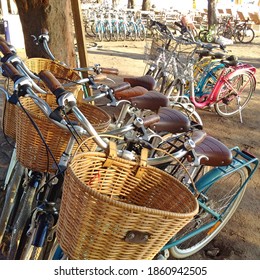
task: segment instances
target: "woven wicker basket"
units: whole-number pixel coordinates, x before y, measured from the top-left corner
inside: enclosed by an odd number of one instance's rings
[[[77,72],[69,68],[49,59],[41,58],[30,58],[25,61],[26,66],[34,73],[38,74],[41,70],[48,70],[58,79],[61,84],[63,84],[67,83],[71,81],[76,81],[80,79],[82,79],[81,78]],[[75,85],[68,87],[66,87],[66,90],[73,92],[76,97],[78,93],[78,92],[81,88],[81,85],[79,85],[75,84]],[[39,84],[41,88],[45,89],[46,91],[50,91],[49,90],[45,85],[44,83],[40,82]]]
[[[73,70],[62,65],[57,62],[48,59],[42,58],[30,58],[25,61],[25,63],[29,69],[33,72],[37,74],[42,70],[48,70],[52,72],[52,73],[62,84],[71,81],[75,81],[81,78],[76,71]],[[4,103],[4,109],[5,107],[4,115],[2,115],[2,124],[3,130],[5,134],[13,139],[16,139],[16,125],[15,121],[16,107],[15,105],[11,104],[5,100]],[[66,90],[73,92],[76,97],[81,89],[81,85],[74,85],[66,88]],[[13,82],[9,81],[8,88],[10,89],[9,92],[12,92],[13,88]],[[48,92],[48,88],[46,87],[44,83],[40,82],[39,86]]]
[[[55,170],[55,166],[54,163],[59,161],[60,157],[65,149],[71,134],[63,129],[58,127],[49,120],[41,111],[31,98],[26,97],[24,98],[20,98],[20,102],[35,122],[52,153],[55,159],[55,161],[53,159],[47,151],[45,146],[41,138],[30,120],[24,111],[18,106],[16,110],[16,134],[17,158],[24,166],[30,169],[42,172],[51,171]],[[79,108],[98,132],[104,132],[109,126],[111,119],[107,113],[101,109],[93,105],[83,103],[78,105]],[[41,98],[48,102],[49,105],[53,108],[57,107],[55,96],[52,94],[41,94]],[[88,150],[95,150],[96,145],[93,140],[91,145],[89,142]],[[69,119],[75,120],[73,114]],[[78,145],[74,145],[76,150]]]
[[[156,168],[148,166],[141,166],[137,163],[122,159],[114,155],[107,157],[106,153],[96,152],[86,152],[75,155],[66,171],[60,213],[57,228],[57,239],[64,253],[71,259],[152,259],[169,240],[175,234],[191,220],[198,211],[198,205],[196,199],[188,189],[176,179],[168,174]]]
[[[4,134],[11,138],[15,140],[16,136],[16,124],[15,126],[16,105],[7,102],[6,98],[4,98],[3,101],[2,121],[1,123]]]

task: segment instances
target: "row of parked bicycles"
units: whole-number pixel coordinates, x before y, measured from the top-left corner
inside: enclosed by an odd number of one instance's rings
[[[210,29],[206,28],[202,28],[198,34],[198,38],[203,42],[207,42],[211,43],[215,41],[215,38],[219,38],[219,37],[231,40],[231,42],[235,42],[247,44],[247,43],[251,43],[254,39],[255,37],[255,33],[251,26],[249,18],[245,19],[245,21],[241,21],[240,19],[234,18],[231,16],[225,16],[220,18],[218,23],[217,26],[212,26]]]
[[[13,145],[13,153],[4,184],[0,190],[0,248],[7,259],[165,259],[170,257],[185,258],[199,251],[219,233],[235,212],[258,165],[258,159],[250,153],[237,147],[229,148],[223,143],[207,134],[203,129],[203,124],[193,104],[198,98],[189,99],[188,95],[195,84],[194,74],[185,80],[175,73],[162,82],[155,80],[166,70],[163,63],[148,64],[147,74],[141,77],[124,77],[122,83],[111,86],[106,80],[108,74],[110,78],[118,74],[118,69],[102,67],[98,64],[87,68],[69,68],[54,58],[47,46],[48,37],[43,33],[38,41],[43,44],[51,59],[33,58],[23,61],[17,54],[14,47],[3,40],[0,43],[2,75],[6,78],[5,86],[0,87],[0,91],[4,97],[3,130]],[[220,72],[225,71],[221,94],[215,101],[219,107],[229,105],[240,93],[248,76],[253,80],[253,72],[249,66],[233,66],[223,61]],[[181,42],[186,46],[191,44],[184,35],[177,38],[173,36],[169,39],[176,43],[160,46],[159,57]],[[212,53],[208,46],[196,45],[196,54],[202,57],[205,52]],[[169,35],[166,29],[157,22],[153,22],[164,35]],[[186,69],[177,65],[177,70],[185,77]],[[212,87],[215,80],[209,78],[205,88]],[[80,78],[81,71],[88,71],[88,78]],[[117,114],[108,113],[105,107],[114,108]],[[173,60],[178,61],[180,53],[175,57],[172,52]],[[219,76],[218,71],[213,71],[213,78]],[[171,89],[170,95],[165,89]],[[88,94],[90,88],[93,94]]]
[[[145,49],[145,56],[146,68],[145,73],[153,76],[157,83],[156,89],[172,100],[178,100],[184,103],[186,99],[197,108],[202,109],[214,109],[220,116],[227,117],[237,114],[240,116],[240,120],[242,123],[242,111],[247,105],[255,91],[256,85],[255,73],[257,69],[252,65],[239,60],[236,56],[228,54],[227,46],[212,44],[206,44],[195,40],[191,33],[186,30],[181,37],[176,37],[167,26],[159,22],[153,21],[152,26],[156,28],[160,35],[147,42]]]
[[[127,12],[123,10],[112,10],[105,8],[99,7],[101,8],[90,9],[85,11],[84,20],[85,32],[87,36],[101,42],[101,41],[105,40],[107,41],[130,40],[134,41],[139,40],[143,41],[146,37],[146,28],[140,15],[138,16],[133,12]]]

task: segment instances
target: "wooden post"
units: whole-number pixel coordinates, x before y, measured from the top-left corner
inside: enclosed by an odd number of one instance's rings
[[[73,14],[74,26],[76,37],[78,52],[79,57],[80,67],[87,67],[88,65],[88,57],[86,48],[86,44],[84,26],[82,17],[81,6],[81,1],[79,0],[71,0],[72,12]],[[89,95],[92,95],[92,90],[90,89],[88,85],[87,86],[87,91]],[[87,72],[83,72],[82,74],[83,78],[87,78],[88,77],[88,73]]]
[[[77,44],[78,50],[79,55],[80,67],[87,67],[88,63],[88,58],[87,56],[85,35],[84,27],[81,10],[81,1],[79,0],[71,0],[72,11],[73,15],[75,31]]]

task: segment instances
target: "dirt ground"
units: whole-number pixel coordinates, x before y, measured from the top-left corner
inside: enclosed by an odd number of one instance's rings
[[[259,167],[254,176],[248,185],[246,192],[238,210],[220,234],[205,248],[189,258],[195,260],[205,259],[252,260],[260,260],[260,254],[260,171]],[[227,47],[230,53],[238,56],[240,60],[249,62],[257,68],[257,72],[256,76],[257,82],[256,91],[248,105],[243,112],[243,123],[241,123],[238,116],[227,118],[220,117],[213,111],[198,111],[203,121],[205,130],[211,135],[219,139],[229,147],[239,146],[242,149],[246,148],[260,159],[260,147],[259,143],[260,139],[260,89],[259,85],[260,81],[260,37],[256,37],[251,44],[235,44]],[[92,48],[88,50],[89,64],[99,63],[104,67],[114,67],[119,69],[121,77],[128,76],[139,76],[144,73],[145,65],[143,61],[144,57],[144,50],[145,42],[135,41],[136,42],[127,41],[123,42],[104,42],[98,43],[97,48]]]

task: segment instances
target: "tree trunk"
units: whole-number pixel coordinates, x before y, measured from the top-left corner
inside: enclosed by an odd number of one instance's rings
[[[40,48],[35,45],[31,36],[34,35],[38,36],[41,32],[41,28],[46,28],[49,32],[50,39],[49,46],[51,51],[57,59],[64,62],[72,67],[75,66],[75,56],[74,39],[71,6],[71,0],[16,0],[18,10],[23,30],[25,43],[25,48],[27,57],[48,57]]]
[[[136,0],[128,0],[128,5],[126,6],[130,9],[134,9],[136,4]]]
[[[208,0],[208,24],[209,28],[217,24],[216,6],[216,0]]]
[[[150,0],[143,0],[142,6],[142,10],[147,11],[149,11],[151,7],[151,5]]]

